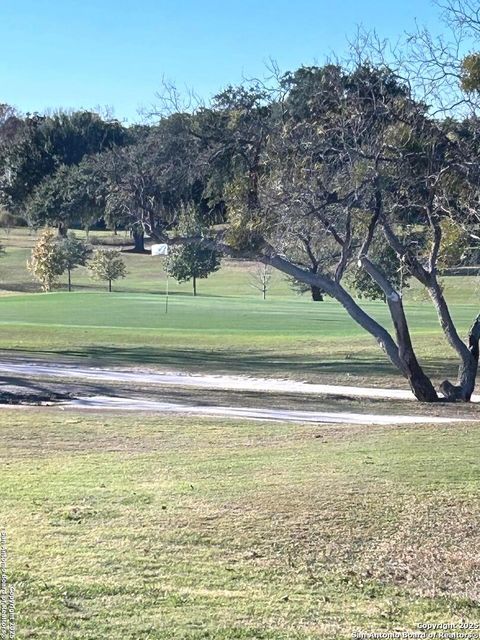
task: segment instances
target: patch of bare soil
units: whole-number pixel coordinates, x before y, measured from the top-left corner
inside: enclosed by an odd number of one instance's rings
[[[436,597],[448,594],[480,603],[480,506],[470,500],[452,500],[447,496],[438,495],[420,500],[414,496],[399,517],[396,529],[391,534],[389,538],[372,545],[363,558],[361,563],[365,572],[375,578],[411,588],[423,597]]]

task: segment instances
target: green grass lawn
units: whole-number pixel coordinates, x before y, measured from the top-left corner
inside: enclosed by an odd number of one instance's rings
[[[396,374],[373,340],[345,314],[344,310],[334,301],[315,304],[295,299],[280,299],[263,302],[254,298],[209,296],[195,298],[181,294],[170,297],[169,314],[165,314],[164,297],[146,294],[93,293],[54,293],[34,295],[27,294],[0,297],[0,348],[16,355],[29,354],[57,358],[82,357],[96,364],[129,364],[267,375],[283,375],[318,380],[339,379],[348,376],[361,380],[369,376],[376,382],[395,380]],[[411,303],[408,308],[411,315],[415,341],[429,371],[440,377],[451,373],[455,364],[453,356],[445,346],[432,309],[423,303]],[[472,305],[456,305],[455,314],[464,332],[476,311]],[[389,325],[388,312],[383,304],[369,303],[365,306],[376,317]]]
[[[46,409],[3,412],[0,436],[0,510],[8,538],[8,579],[16,588],[17,637],[59,639],[201,640],[350,638],[353,630],[415,630],[418,622],[480,621],[479,545],[480,431],[477,424],[380,428],[272,424],[268,423],[82,414]]]
[[[73,279],[75,291],[70,294],[60,290],[51,294],[32,293],[39,289],[24,267],[35,237],[24,230],[14,230],[4,240],[6,254],[0,261],[0,285],[5,293],[0,298],[0,348],[12,355],[64,358],[80,357],[97,364],[145,365],[195,370],[290,376],[322,381],[380,384],[404,384],[371,337],[350,319],[337,302],[328,299],[322,303],[312,303],[307,296],[300,297],[293,293],[281,275],[277,274],[267,300],[263,301],[250,285],[250,274],[254,266],[248,263],[225,261],[221,270],[199,284],[200,296],[193,298],[189,283],[179,285],[171,279],[169,313],[165,314],[165,281],[161,260],[150,256],[125,253],[129,274],[127,278],[115,284],[115,292],[109,296],[102,286],[89,280],[86,269],[75,270]],[[433,309],[419,289],[412,286],[406,293],[407,312],[411,320],[414,341],[427,371],[438,380],[455,375],[456,359],[444,341]],[[450,277],[445,279],[445,287],[461,331],[465,333],[478,311],[478,279],[474,277]],[[389,326],[388,312],[383,302],[364,302],[367,311]],[[111,234],[103,233],[98,236],[112,239]]]
[[[0,514],[8,539],[8,580],[16,587],[17,638],[104,640],[305,640],[351,637],[354,631],[413,630],[422,622],[480,621],[479,543],[480,431],[477,423],[406,427],[319,426],[170,417],[80,413],[46,408],[0,411]],[[226,261],[220,271],[199,284],[199,297],[192,297],[189,284],[171,283],[169,314],[165,314],[165,279],[159,259],[125,253],[129,274],[109,295],[80,268],[73,276],[75,291],[41,294],[24,267],[34,238],[22,229],[5,236],[6,254],[0,261],[0,357],[42,358],[107,365],[144,366],[286,377],[358,384],[405,385],[374,343],[333,300],[314,304],[306,297],[297,297],[279,275],[264,303],[248,284],[252,264]],[[454,374],[456,361],[444,343],[434,313],[414,286],[406,295],[415,343],[427,369],[437,380]],[[460,330],[465,331],[478,311],[477,278],[447,278],[445,283]],[[364,306],[374,317],[389,324],[385,304],[368,302]],[[259,405],[259,397],[238,398],[234,402]],[[352,409],[347,398],[337,400],[340,410]]]

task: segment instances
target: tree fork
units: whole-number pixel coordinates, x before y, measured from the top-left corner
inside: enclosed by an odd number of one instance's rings
[[[407,320],[401,296],[390,283],[383,273],[365,254],[359,257],[359,264],[381,288],[385,295],[394,327],[398,346],[398,353],[401,364],[401,370],[409,382],[412,391],[418,400],[424,402],[436,402],[439,398],[432,382],[424,372],[417,359],[412,343]]]
[[[413,276],[426,287],[436,310],[440,325],[447,340],[451,346],[457,353],[461,361],[459,368],[457,384],[455,385],[448,380],[444,380],[440,385],[440,390],[447,401],[470,401],[475,385],[478,367],[480,330],[480,316],[477,317],[469,332],[468,347],[460,338],[452,318],[441,287],[436,279],[436,256],[432,254],[430,262],[430,271],[427,271],[399,240],[395,235],[385,219],[383,222],[383,226],[386,239],[402,261],[407,264]]]

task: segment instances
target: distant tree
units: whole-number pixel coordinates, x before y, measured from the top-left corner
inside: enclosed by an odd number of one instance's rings
[[[96,250],[93,257],[88,266],[91,274],[91,277],[95,280],[104,281],[108,281],[108,291],[112,292],[112,282],[127,275],[125,262],[119,251],[115,249]]]
[[[100,153],[114,146],[127,144],[129,140],[128,131],[116,120],[103,120],[99,114],[86,111],[79,111],[71,113],[60,112],[50,116],[31,115],[22,120],[20,131],[6,150],[0,166],[0,197],[12,212],[21,213],[37,188],[46,180],[52,177],[59,168],[76,166],[87,156]]]
[[[181,207],[178,213],[179,222],[177,228],[179,233],[190,238],[196,237],[198,240],[185,244],[172,247],[165,263],[165,271],[180,283],[192,280],[193,290],[193,295],[197,296],[197,279],[204,279],[220,268],[221,253],[212,246],[204,225],[200,219],[198,209],[192,204],[190,207]]]
[[[250,275],[250,286],[260,292],[263,300],[266,300],[267,293],[272,283],[273,274],[273,270],[271,266],[264,264],[258,264],[255,268]]]
[[[101,205],[101,181],[94,164],[87,158],[78,165],[69,166],[65,165],[60,166],[55,173],[43,180],[28,200],[26,207],[26,215],[31,225],[35,228],[47,225],[56,227],[60,236],[66,236],[69,228],[75,224],[84,227],[101,217],[103,213]]]
[[[185,114],[176,114],[172,117],[163,119],[148,131],[140,129],[135,132],[136,143],[121,148],[116,147],[98,156],[98,165],[105,183],[105,211],[104,220],[111,229],[120,226],[130,230],[134,244],[134,252],[145,252],[144,241],[145,234],[161,242],[165,241],[164,234],[176,222],[185,202],[193,199],[201,193],[199,163],[195,164],[198,154],[199,140],[190,134],[190,117]]]
[[[311,285],[306,284],[294,278],[287,277],[287,281],[289,282],[291,288],[297,295],[302,295],[310,291],[312,301],[316,302],[320,302],[324,300],[324,293],[321,288]]]
[[[0,228],[3,229],[6,235],[9,235],[11,228],[17,223],[17,218],[13,215],[7,211],[7,209],[0,205]]]
[[[89,251],[87,244],[82,240],[76,237],[74,233],[70,232],[63,240],[60,245],[62,251],[63,251],[65,267],[68,275],[68,291],[71,291],[71,271],[77,267],[85,265],[88,257]]]
[[[50,291],[57,281],[59,276],[63,274],[66,267],[64,254],[58,242],[55,231],[51,229],[45,229],[40,236],[32,251],[30,260],[27,261],[27,267],[35,279],[39,281],[44,292]]]
[[[18,133],[22,126],[22,120],[19,114],[13,106],[4,103],[0,103],[0,146],[11,144],[18,134]]]
[[[15,109],[9,105],[0,102],[0,187],[2,182],[2,176],[4,175],[7,158],[12,147],[21,134],[23,125],[23,121],[21,117]],[[0,192],[0,199],[2,199]]]
[[[180,283],[192,280],[193,290],[193,295],[197,296],[197,279],[203,279],[220,268],[220,255],[217,251],[198,242],[199,243],[192,243],[179,247],[174,247],[171,251],[165,263],[165,268],[168,274],[176,279]]]

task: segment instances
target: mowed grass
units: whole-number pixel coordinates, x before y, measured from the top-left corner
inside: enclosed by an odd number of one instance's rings
[[[8,580],[16,589],[17,637],[59,639],[201,640],[350,638],[354,630],[417,630],[418,623],[480,621],[480,504],[479,425],[384,427],[315,426],[141,416],[89,415],[52,409],[2,412],[0,439],[0,506],[8,543]]]
[[[73,276],[74,293],[65,292],[65,281],[55,293],[41,294],[25,267],[35,236],[24,230],[14,230],[3,240],[7,253],[0,261],[0,286],[5,294],[0,297],[0,347],[11,357],[17,355],[62,359],[81,358],[93,364],[144,365],[182,369],[297,377],[312,380],[377,384],[404,384],[371,337],[352,321],[338,303],[327,298],[324,303],[312,303],[308,296],[298,297],[280,274],[276,274],[266,301],[251,286],[252,263],[224,261],[222,269],[199,283],[199,297],[192,297],[190,282],[180,285],[170,278],[169,311],[165,313],[165,275],[162,270],[162,260],[124,252],[129,274],[127,278],[114,284],[114,294],[108,294],[103,284],[90,281],[86,268],[76,269]],[[419,289],[413,286],[406,292],[407,310],[411,323],[414,341],[427,372],[438,381],[455,374],[457,361],[442,336],[433,308]],[[465,334],[478,311],[478,279],[474,277],[449,277],[443,281],[461,332]],[[365,309],[380,321],[390,327],[387,308],[383,302],[364,302]],[[115,242],[110,233],[95,233],[94,237]]]
[[[351,637],[354,631],[415,630],[424,622],[480,621],[480,504],[479,424],[472,422],[448,426],[378,427],[301,425],[145,415],[94,414],[47,408],[0,411],[0,514],[8,539],[8,581],[16,587],[17,638],[136,640],[302,640]],[[188,285],[171,284],[169,314],[165,314],[164,279],[160,260],[126,253],[129,275],[110,295],[81,268],[74,275],[75,292],[40,293],[24,267],[34,236],[14,231],[5,240],[8,252],[0,261],[0,356],[82,361],[88,364],[144,366],[299,378],[358,384],[403,384],[375,344],[333,300],[317,304],[293,294],[279,275],[265,303],[250,286],[251,264],[226,261],[220,271],[199,284],[200,295],[194,299]],[[429,372],[441,378],[454,373],[455,360],[443,342],[436,318],[419,291],[413,288],[407,295],[415,342]],[[476,278],[449,278],[444,283],[454,301],[453,312],[463,332],[478,312]],[[379,302],[364,305],[379,320],[389,324],[386,306]]]
[[[167,315],[163,297],[145,294],[54,293],[0,297],[0,348],[12,355],[34,355],[56,359],[80,357],[93,364],[144,365],[181,369],[298,377],[313,380],[372,377],[373,382],[396,380],[396,373],[371,337],[350,319],[336,302],[328,301],[316,305],[293,299],[264,302],[252,298],[234,297],[193,297],[178,295],[171,298]],[[429,372],[440,376],[452,373],[456,360],[444,343],[432,309],[426,304],[413,304],[409,306],[416,344]],[[477,310],[471,305],[457,305],[455,313],[464,332]],[[383,304],[369,303],[364,306],[378,319],[389,325],[388,311]]]

